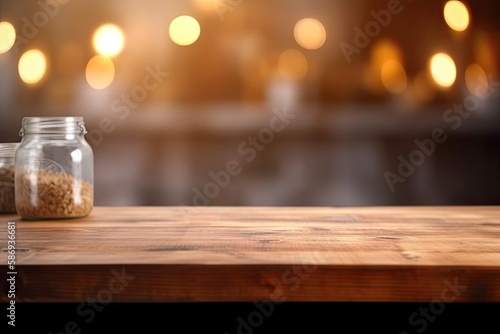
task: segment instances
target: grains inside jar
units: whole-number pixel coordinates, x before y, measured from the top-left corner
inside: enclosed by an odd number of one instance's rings
[[[16,213],[15,198],[14,176],[15,170],[13,166],[11,167],[0,167],[0,213]]]
[[[37,171],[36,173],[30,172],[24,172],[16,176],[17,185],[16,202],[17,211],[23,217],[27,219],[60,218],[72,218],[87,216],[93,208],[93,186],[86,181],[75,179],[72,175],[64,173],[54,173],[43,171]]]

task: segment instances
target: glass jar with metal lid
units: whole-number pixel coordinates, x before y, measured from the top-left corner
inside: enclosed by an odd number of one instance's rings
[[[21,141],[15,155],[15,192],[17,213],[24,219],[29,220],[75,218],[87,216],[93,210],[93,152],[90,146],[84,138],[86,131],[83,117],[25,117],[22,121],[22,127],[20,131]]]
[[[15,152],[19,144],[20,143],[0,143],[0,214],[5,214],[16,213],[15,200],[15,180],[14,176],[15,164]]]

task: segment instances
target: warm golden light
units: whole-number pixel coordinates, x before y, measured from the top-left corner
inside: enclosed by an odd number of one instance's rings
[[[293,49],[288,49],[281,53],[278,63],[278,69],[280,74],[284,77],[291,80],[298,80],[302,79],[307,75],[308,69],[308,62],[304,54],[297,50]]]
[[[368,88],[375,93],[380,94],[384,94],[388,91],[394,94],[398,94],[406,88],[406,74],[402,66],[398,67],[396,64],[402,65],[403,61],[403,53],[401,48],[395,40],[388,38],[381,38],[374,41],[370,49],[369,65],[365,70],[363,79]]]
[[[86,78],[88,83],[92,88],[97,89],[102,89],[106,88],[113,82],[115,74],[115,68],[112,60],[105,56],[97,55],[92,58],[88,61],[86,68]]]
[[[469,13],[467,7],[460,1],[452,0],[454,1],[449,1],[445,4],[444,11],[444,16],[445,20],[449,27],[456,31],[463,31],[468,28],[469,22]]]
[[[185,46],[190,45],[197,41],[200,35],[201,29],[199,24],[197,20],[190,16],[179,16],[174,19],[171,23],[169,27],[169,35],[173,42],[181,46]]]
[[[378,72],[387,61],[392,59],[402,63],[403,57],[401,49],[397,43],[393,39],[383,38],[374,42],[374,43],[370,51],[370,62],[372,67],[374,71]]]
[[[465,75],[465,80],[466,86],[470,93],[478,97],[482,97],[488,94],[488,87],[489,86],[488,81],[487,74],[480,65],[476,64],[471,64],[466,68]]]
[[[322,23],[316,19],[310,18],[305,18],[300,20],[295,24],[294,31],[294,36],[297,43],[302,47],[309,50],[314,50],[318,49],[323,46],[326,40],[326,31]]]
[[[7,22],[0,22],[0,54],[4,53],[10,50],[14,44],[15,42],[16,36],[16,32],[14,27],[11,23]]]
[[[33,50],[26,51],[21,57],[18,64],[18,68],[19,74],[23,82],[30,84],[36,84],[42,79],[45,74],[47,65],[45,56],[40,50],[32,49]]]
[[[106,24],[99,27],[95,32],[93,38],[93,44],[96,51],[98,53],[105,56],[112,57],[118,55],[122,51],[124,44],[124,37],[122,32],[120,28],[113,24]]]
[[[433,56],[430,61],[430,69],[433,80],[440,86],[445,88],[452,86],[456,79],[456,67],[455,63],[452,58],[448,55],[443,53],[438,53]]]
[[[405,91],[407,84],[407,80],[406,73],[402,65],[396,60],[392,59],[386,61],[383,65],[381,69],[381,77],[382,83],[387,90],[388,91],[393,94],[399,94]]]

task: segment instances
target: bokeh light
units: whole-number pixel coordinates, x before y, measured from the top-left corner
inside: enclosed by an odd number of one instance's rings
[[[401,63],[403,61],[403,57],[401,49],[398,43],[391,39],[387,38],[383,38],[374,42],[374,43],[370,51],[370,63],[372,67],[376,72],[380,71],[383,65],[389,60],[395,60]]]
[[[466,68],[465,75],[465,80],[466,86],[470,93],[478,97],[482,97],[488,94],[488,85],[489,87],[488,81],[487,74],[481,66],[477,64],[471,64]]]
[[[41,51],[36,49],[32,49],[25,52],[20,58],[18,65],[18,69],[20,77],[25,84],[35,84],[39,82],[44,76],[46,72],[47,66],[46,57]]]
[[[284,78],[292,80],[298,80],[302,79],[307,75],[308,71],[308,61],[303,53],[295,49],[288,49],[281,53],[278,62],[278,71]]]
[[[7,22],[3,21],[5,22],[0,22],[0,54],[4,53],[10,50],[14,44],[15,42],[16,36],[16,32],[14,27],[11,23]]]
[[[187,46],[192,44],[196,42],[200,36],[201,30],[200,25],[197,20],[193,17],[184,15],[177,17],[170,23],[169,30],[169,35],[173,42],[181,46]]]
[[[399,61],[392,59],[386,61],[383,65],[381,69],[381,79],[384,86],[390,93],[395,94],[400,94],[406,90],[407,84],[407,80],[406,73],[403,66]]]
[[[297,43],[302,47],[309,50],[314,50],[318,49],[323,46],[326,40],[326,31],[322,23],[316,19],[310,18],[305,18],[300,20],[295,24],[294,31],[294,36]]]
[[[97,89],[102,89],[106,88],[113,82],[115,74],[115,69],[113,61],[108,57],[101,55],[97,55],[92,58],[88,61],[86,68],[86,78],[88,83],[92,88]]]
[[[462,31],[466,30],[469,24],[469,13],[467,7],[460,1],[453,0],[449,1],[445,4],[444,11],[444,16],[445,20],[449,27],[456,31]]]
[[[122,30],[117,26],[113,24],[104,24],[97,29],[94,34],[93,39],[93,44],[96,51],[98,53],[105,56],[112,57],[118,55],[122,50],[124,46],[124,36]]]
[[[373,93],[380,94],[384,94],[388,91],[392,93],[397,94],[406,87],[406,83],[402,82],[406,80],[406,73],[394,64],[403,64],[403,53],[401,47],[395,40],[388,38],[381,38],[374,41],[370,49],[369,62],[365,71],[363,80],[365,84]]]
[[[433,80],[440,86],[446,88],[452,86],[456,79],[457,72],[455,63],[452,58],[448,55],[444,53],[439,53],[431,57],[430,63],[430,69]]]

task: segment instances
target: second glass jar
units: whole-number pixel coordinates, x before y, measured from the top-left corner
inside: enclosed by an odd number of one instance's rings
[[[1,143],[0,146],[0,214],[16,213],[15,202],[15,193],[14,164],[15,152],[18,146],[18,143]]]

